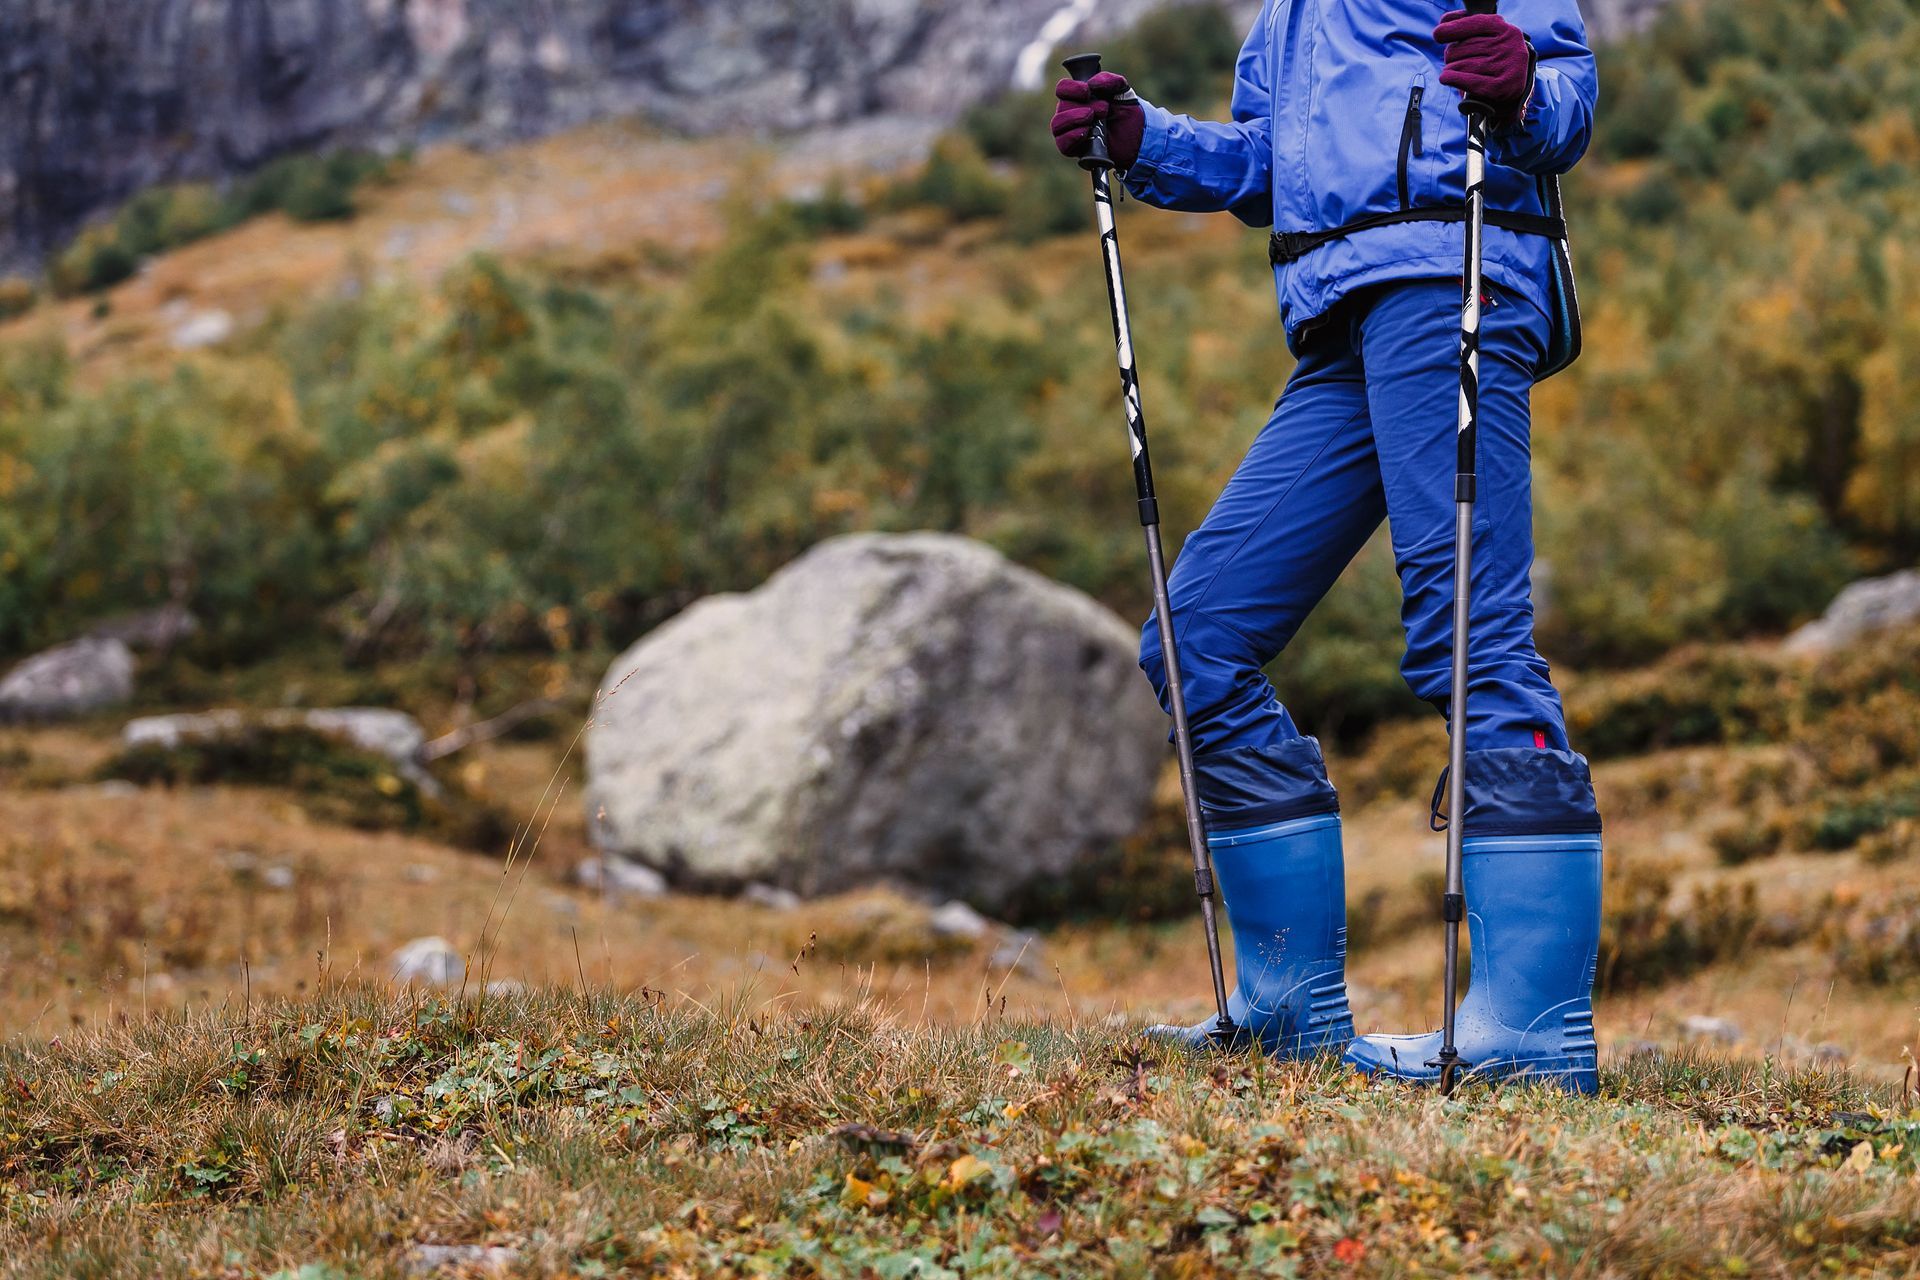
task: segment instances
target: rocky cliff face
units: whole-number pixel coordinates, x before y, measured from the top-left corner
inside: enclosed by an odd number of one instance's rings
[[[1052,43],[1129,24],[1158,0],[0,0],[0,269],[28,264],[97,213],[153,182],[229,176],[286,151],[329,145],[512,141],[615,115],[644,114],[693,131],[806,129],[875,115],[940,120],[1023,74],[1035,80]],[[1587,0],[1609,31],[1661,0]],[[1252,13],[1258,0],[1236,0],[1236,8]]]
[[[643,113],[691,130],[795,130],[884,113],[939,118],[1008,83],[1023,49],[1066,12],[1066,31],[1134,20],[1152,0],[610,0],[0,0],[0,265],[19,265],[67,236],[90,215],[155,182],[229,175],[288,150],[352,143],[389,145],[457,139],[488,144],[535,136],[606,116]]]

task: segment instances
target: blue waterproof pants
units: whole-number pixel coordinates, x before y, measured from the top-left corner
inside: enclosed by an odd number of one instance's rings
[[[1396,282],[1357,294],[1335,309],[1303,340],[1297,367],[1273,415],[1206,519],[1182,548],[1170,584],[1176,636],[1206,806],[1214,823],[1237,826],[1288,819],[1336,807],[1316,748],[1307,743],[1264,673],[1385,517],[1403,587],[1404,678],[1416,695],[1446,713],[1449,701],[1460,288],[1454,280]],[[1529,397],[1550,333],[1545,313],[1517,292],[1498,290],[1484,321],[1470,658],[1469,750],[1532,747],[1568,751],[1563,709],[1533,638]],[[1155,620],[1144,628],[1140,663],[1167,706],[1165,666]]]

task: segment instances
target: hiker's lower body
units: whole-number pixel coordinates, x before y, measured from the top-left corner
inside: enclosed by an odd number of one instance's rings
[[[1404,678],[1416,696],[1447,712],[1450,669],[1459,290],[1458,281],[1432,280],[1385,285],[1348,298],[1307,335],[1288,387],[1236,474],[1179,556],[1171,581],[1174,627],[1197,752],[1197,777],[1236,941],[1240,993],[1252,1035],[1284,1055],[1344,1048],[1350,1033],[1344,997],[1344,899],[1339,865],[1337,799],[1315,744],[1303,735],[1264,672],[1385,519],[1403,588]],[[1496,291],[1485,319],[1480,381],[1479,500],[1476,510],[1467,735],[1470,770],[1514,750],[1541,754],[1519,764],[1546,790],[1516,797],[1521,810],[1487,819],[1485,834],[1562,835],[1598,829],[1584,762],[1570,753],[1562,705],[1534,643],[1529,400],[1550,333],[1547,315],[1517,292]],[[1141,665],[1166,705],[1165,667],[1155,619],[1143,631]],[[1274,880],[1264,869],[1302,857],[1312,873]],[[1266,856],[1244,854],[1263,831]],[[1321,819],[1311,834],[1287,825]]]

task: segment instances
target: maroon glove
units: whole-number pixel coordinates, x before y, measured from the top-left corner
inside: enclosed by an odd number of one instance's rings
[[[1440,82],[1492,107],[1496,128],[1520,123],[1532,93],[1534,81],[1534,53],[1521,30],[1497,14],[1471,14],[1464,11],[1447,12],[1433,34],[1445,48],[1445,65]]]
[[[1141,149],[1146,123],[1143,107],[1122,75],[1103,72],[1084,82],[1064,78],[1055,86],[1059,104],[1051,123],[1056,145],[1063,155],[1075,158],[1086,155],[1095,124],[1105,123],[1109,155],[1122,172],[1132,167]]]

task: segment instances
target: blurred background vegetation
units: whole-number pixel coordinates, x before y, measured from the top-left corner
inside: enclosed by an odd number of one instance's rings
[[[1083,179],[1051,151],[1045,95],[1014,95],[976,109],[917,174],[825,181],[804,198],[776,198],[750,177],[729,204],[725,242],[674,270],[644,272],[475,258],[433,289],[390,283],[303,301],[210,353],[154,369],[83,377],[57,335],[0,349],[0,653],[71,636],[98,615],[169,600],[189,604],[208,625],[199,652],[212,664],[256,659],[326,635],[355,661],[605,653],[710,592],[748,587],[819,539],[851,529],[964,531],[1137,617],[1146,604]],[[1536,395],[1542,641],[1549,657],[1583,669],[1644,663],[1688,642],[1775,633],[1819,610],[1845,581],[1920,557],[1920,328],[1920,89],[1920,12],[1904,0],[1714,0],[1674,7],[1645,37],[1605,50],[1598,142],[1569,189],[1588,315],[1587,359]],[[1196,524],[1283,385],[1288,366],[1257,235],[1190,237],[1130,206],[1125,234],[1154,237],[1134,271],[1148,404],[1171,519]],[[358,189],[391,166],[345,153],[278,166],[230,193],[186,187],[151,192],[61,256],[41,286],[59,295],[101,289],[134,272],[141,258],[274,208],[304,219],[351,218]],[[1389,552],[1377,539],[1280,665],[1282,690],[1318,731],[1348,736],[1419,709],[1399,683],[1398,595]],[[1106,55],[1159,103],[1216,112],[1241,35],[1222,13],[1204,8],[1149,22]],[[908,272],[863,292],[835,287],[839,246],[878,240],[898,254],[966,258],[972,271],[960,302],[920,296]],[[0,306],[27,306],[35,288],[15,283]]]

